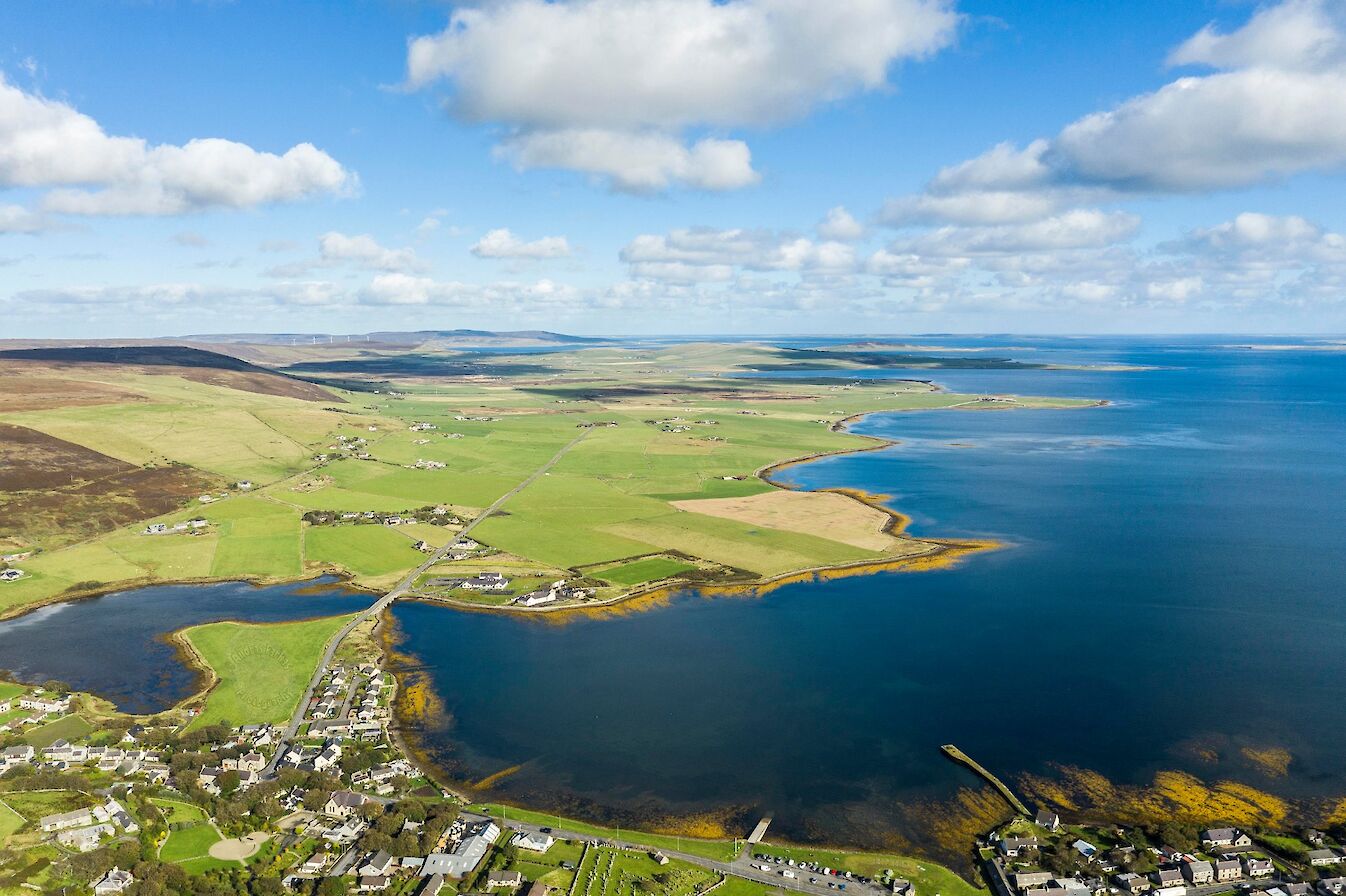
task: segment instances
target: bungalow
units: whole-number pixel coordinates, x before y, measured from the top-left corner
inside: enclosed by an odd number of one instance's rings
[[[74,849],[80,852],[88,852],[98,847],[105,837],[111,837],[115,835],[115,830],[111,824],[104,823],[91,826],[62,831],[56,835],[57,842],[64,846]]]
[[[315,875],[322,871],[326,866],[329,859],[329,854],[324,850],[320,849],[308,858],[304,862],[300,867],[300,873],[307,875]]]
[[[36,752],[32,745],[22,744],[5,748],[0,754],[0,761],[6,764],[25,763],[32,763]]]
[[[900,878],[893,878],[891,885],[891,891],[894,896],[916,896],[916,892],[913,884],[908,880]],[[529,896],[532,896],[531,891]]]
[[[132,884],[135,879],[131,873],[115,866],[94,885],[95,896],[103,896],[107,894],[120,893]]]
[[[1176,885],[1159,888],[1152,891],[1151,896],[1185,896],[1186,892],[1186,888],[1181,885]]]
[[[69,812],[50,815],[40,818],[39,824],[43,832],[48,833],[90,824],[94,822],[95,818],[92,810],[87,808]]]
[[[1148,880],[1137,874],[1130,872],[1125,872],[1115,876],[1114,880],[1119,888],[1129,893],[1136,894],[1144,892],[1150,888],[1150,884]]]
[[[1242,877],[1242,865],[1238,860],[1234,859],[1217,860],[1214,864],[1215,881],[1222,883],[1237,880]]]
[[[1035,816],[1035,821],[1037,825],[1044,828],[1050,832],[1054,832],[1058,830],[1061,824],[1059,816],[1056,813],[1046,809],[1040,809]]]
[[[1097,847],[1090,843],[1082,839],[1078,839],[1072,843],[1072,847],[1082,856],[1087,859],[1091,859],[1097,852]]]
[[[540,853],[545,853],[556,842],[551,835],[540,832],[521,832],[515,835],[511,842],[518,848]]]
[[[1251,878],[1260,878],[1270,876],[1274,871],[1274,866],[1271,859],[1246,856],[1242,860],[1243,870],[1244,874]]]
[[[1203,847],[1250,846],[1252,842],[1250,837],[1237,829],[1231,828],[1220,828],[1216,829],[1209,829],[1201,832],[1200,839]]]
[[[1214,868],[1210,862],[1201,860],[1184,863],[1182,870],[1184,877],[1195,887],[1212,883],[1214,879]]]
[[[0,570],[0,581],[14,581],[22,577],[24,573],[21,569],[13,568],[2,570]]]
[[[445,877],[441,874],[433,874],[426,878],[419,891],[417,896],[439,896],[445,885]],[[531,889],[529,896],[532,896]]]
[[[253,483],[248,480],[244,480],[236,483],[236,487],[240,490],[246,491],[253,489]]]
[[[1034,837],[1024,838],[1008,837],[1002,839],[998,845],[998,849],[1005,857],[1017,858],[1038,848],[1038,840]]]
[[[368,875],[359,877],[358,886],[359,892],[377,892],[386,889],[389,885],[391,880],[390,876],[384,875]]]
[[[1346,889],[1346,877],[1335,877],[1333,878],[1322,878],[1317,882],[1317,886],[1320,892],[1326,896],[1340,896]]]
[[[1043,871],[1034,871],[1032,872],[1019,872],[1011,875],[1011,879],[1016,889],[1025,890],[1036,887],[1041,887],[1045,885],[1051,880],[1053,875],[1049,872]]]
[[[1308,857],[1312,866],[1317,867],[1322,867],[1337,864],[1342,861],[1342,856],[1338,855],[1335,851],[1331,849],[1324,848],[1310,851]]]
[[[458,587],[468,590],[483,591],[504,591],[508,586],[509,582],[503,575],[493,572],[487,572],[474,577],[462,580],[458,583]]]
[[[517,889],[522,886],[523,878],[521,872],[517,871],[495,871],[488,874],[485,885],[487,889],[502,888]]]
[[[59,713],[67,713],[70,709],[71,701],[69,696],[59,697],[49,697],[33,695],[20,698],[19,705],[20,709],[34,710],[48,714]]]

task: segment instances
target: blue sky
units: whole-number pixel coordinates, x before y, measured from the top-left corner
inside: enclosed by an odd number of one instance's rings
[[[1346,247],[1342,171],[1346,164],[1346,20],[1340,0],[1102,4],[909,0],[497,0],[481,3],[47,2],[15,0],[0,7],[0,336],[133,336],[252,330],[317,332],[429,327],[546,328],[582,333],[851,332],[1340,332],[1345,328]]]

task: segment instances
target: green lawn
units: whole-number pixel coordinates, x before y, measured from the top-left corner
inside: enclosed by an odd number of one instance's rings
[[[666,557],[651,557],[612,567],[603,568],[595,571],[593,575],[618,585],[632,586],[663,579],[696,569],[696,565]]]
[[[412,540],[394,528],[380,525],[337,525],[308,527],[304,538],[306,558],[310,561],[328,563],[345,569],[359,576],[377,577],[397,572],[410,571],[426,559],[426,555],[414,549]]]
[[[27,692],[28,687],[20,684],[8,682],[0,682],[0,702],[10,700]]]
[[[181,862],[185,860],[207,857],[210,846],[222,839],[216,830],[209,823],[202,823],[170,832],[160,850],[160,858],[166,862]],[[238,863],[224,863],[236,867]]]
[[[757,844],[752,848],[753,854],[763,854],[814,862],[830,867],[869,877],[877,876],[888,870],[894,871],[895,876],[911,880],[920,896],[986,896],[986,892],[973,886],[946,867],[927,860],[888,854],[858,852],[763,844]]]
[[[150,803],[160,808],[168,824],[203,821],[207,818],[206,813],[201,808],[189,803],[160,797],[155,797],[149,799]]]
[[[12,834],[19,830],[26,823],[26,819],[3,802],[0,802],[0,845],[4,844]]]
[[[22,737],[22,741],[40,749],[62,739],[71,740],[82,738],[92,732],[93,728],[86,720],[74,713],[37,727],[25,733]]]
[[[588,836],[603,838],[620,839],[624,841],[645,844],[656,848],[676,850],[690,854],[721,861],[728,861],[737,856],[739,850],[734,840],[709,840],[649,833],[633,830],[605,827],[554,815],[515,808],[495,803],[487,804],[474,804],[470,809],[500,819],[502,808],[507,818],[538,825],[551,827]]]
[[[659,886],[659,891],[667,896],[690,896],[720,879],[717,873],[683,861],[673,860],[661,866],[645,853],[605,848],[590,848],[576,875],[574,893],[579,896],[641,896],[656,873],[665,876],[667,881]]]
[[[214,623],[188,629],[183,633],[220,679],[208,696],[205,709],[193,722],[193,728],[226,721],[234,725],[284,722],[292,714],[317,665],[327,641],[350,619],[350,615],[297,622],[257,625],[228,622]]]

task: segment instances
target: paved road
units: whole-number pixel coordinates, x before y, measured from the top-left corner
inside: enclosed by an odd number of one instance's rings
[[[565,445],[549,460],[516,486],[499,498],[472,520],[448,543],[431,554],[392,589],[368,608],[357,615],[330,639],[315,672],[294,713],[277,744],[276,752],[263,774],[268,777],[274,774],[276,762],[303,724],[309,703],[320,684],[341,642],[358,626],[371,618],[377,617],[397,599],[406,595],[419,577],[446,556],[455,544],[512,498],[548,472],[568,451],[585,438],[589,431],[584,429],[575,439]]]
[[[879,886],[867,886],[855,881],[833,878],[824,878],[801,869],[792,869],[799,877],[793,880],[782,877],[778,871],[765,871],[751,866],[758,863],[752,858],[752,845],[748,845],[738,857],[730,862],[719,861],[688,853],[664,848],[657,850],[665,855],[726,875],[739,877],[785,890],[819,896],[841,896],[841,891],[827,888],[826,881],[847,883],[846,896],[877,896],[890,893],[887,889]],[[586,841],[594,840],[595,836],[554,827],[549,829],[552,836],[560,839]],[[652,851],[650,846],[622,840],[598,838],[617,847],[643,851]],[[506,826],[514,831],[539,832],[542,826],[510,820],[506,814]],[[818,877],[820,884],[809,884],[809,876]],[[465,813],[471,817],[485,820],[488,816]]]

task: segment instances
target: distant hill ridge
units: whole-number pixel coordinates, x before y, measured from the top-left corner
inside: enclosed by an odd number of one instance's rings
[[[296,333],[264,334],[260,333],[198,334],[183,336],[181,340],[199,343],[242,343],[266,345],[300,345],[329,342],[344,343],[374,343],[386,345],[409,346],[432,342],[454,342],[465,345],[497,343],[516,343],[523,342],[564,345],[583,344],[604,344],[612,341],[605,338],[576,336],[540,330],[500,331],[454,329],[450,330],[383,331],[360,334],[332,334]]]

